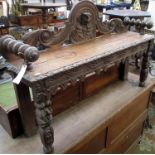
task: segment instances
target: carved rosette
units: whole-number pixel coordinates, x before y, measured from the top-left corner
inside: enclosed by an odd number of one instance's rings
[[[54,137],[54,133],[52,125],[52,115],[51,102],[51,97],[49,93],[47,88],[45,86],[43,82],[37,82],[32,89],[35,103],[35,107],[36,117],[39,129],[40,137],[41,135],[41,140],[43,144],[43,148],[45,153],[52,153],[54,149],[53,148]]]

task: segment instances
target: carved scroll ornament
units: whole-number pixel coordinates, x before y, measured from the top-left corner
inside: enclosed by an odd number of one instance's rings
[[[54,33],[44,29],[40,30],[37,30],[26,34],[23,38],[24,42],[34,46],[36,46],[40,44],[46,47],[53,45],[62,44],[68,39],[71,43],[75,43],[85,41],[96,37],[96,29],[100,32],[104,34],[114,32],[118,33],[126,31],[128,28],[123,23],[121,19],[115,18],[117,19],[112,19],[109,21],[102,22],[102,20],[99,16],[99,13],[97,8],[91,1],[87,1],[86,0],[75,3],[70,13],[69,17],[65,23],[65,28],[60,31],[59,33],[55,34]]]

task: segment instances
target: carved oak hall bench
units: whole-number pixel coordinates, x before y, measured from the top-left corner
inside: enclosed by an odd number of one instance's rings
[[[29,89],[31,87],[33,102],[34,100],[36,118],[44,150],[47,153],[52,153],[54,150],[53,146],[54,140],[54,133],[52,125],[52,111],[51,106],[53,97],[58,91],[66,89],[71,86],[84,81],[89,74],[97,74],[106,73],[107,70],[113,66],[118,66],[120,79],[125,80],[127,79],[128,71],[128,62],[131,57],[142,56],[143,58],[140,75],[139,86],[144,87],[148,72],[148,61],[150,49],[151,49],[154,37],[151,35],[141,35],[138,33],[127,31],[128,25],[133,24],[127,17],[123,22],[119,19],[114,19],[102,23],[98,15],[98,11],[95,5],[89,1],[80,1],[72,9],[64,29],[57,34],[54,34],[46,30],[38,30],[25,36],[25,41],[28,45],[15,40],[12,36],[5,36],[0,39],[0,46],[1,52],[8,62],[8,71],[14,76],[18,74],[21,66],[26,63],[28,67],[27,70],[20,83],[15,85],[16,92],[18,100],[18,104],[23,122],[23,126],[26,134],[30,135],[36,132],[34,113],[32,106]],[[40,52],[33,46],[37,46],[41,45],[48,48],[45,50]],[[143,29],[149,25],[149,23],[138,23]],[[75,45],[61,45],[67,40],[68,40]],[[96,31],[105,34],[97,38],[96,39]]]

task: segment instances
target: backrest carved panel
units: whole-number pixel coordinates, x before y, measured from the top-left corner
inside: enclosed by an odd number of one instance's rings
[[[121,19],[113,19],[109,21],[102,22],[102,20],[99,16],[99,13],[97,8],[91,1],[83,0],[85,1],[76,2],[78,3],[74,4],[70,13],[69,17],[65,23],[65,28],[60,31],[59,33],[55,34],[54,33],[44,29],[31,32],[25,35],[23,38],[24,42],[29,44],[35,46],[38,44],[40,44],[47,47],[53,45],[62,44],[67,40],[68,40],[72,43],[82,42],[96,37],[96,30],[104,34],[110,33],[114,31],[118,33],[122,32],[127,31],[127,25],[126,27]]]

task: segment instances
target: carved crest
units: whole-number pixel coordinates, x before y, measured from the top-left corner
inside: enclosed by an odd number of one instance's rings
[[[109,21],[102,22],[102,20],[99,16],[99,13],[97,8],[94,4],[94,3],[90,1],[85,0],[75,3],[70,13],[69,17],[65,23],[65,28],[60,31],[59,33],[55,34],[54,33],[44,29],[40,30],[37,30],[26,34],[23,38],[24,42],[34,46],[41,45],[48,47],[47,46],[62,44],[68,39],[71,43],[75,43],[85,41],[96,37],[96,30],[104,34],[110,33],[114,31],[114,32],[118,33],[123,32],[127,30],[126,26],[123,23],[121,19],[113,19]]]

